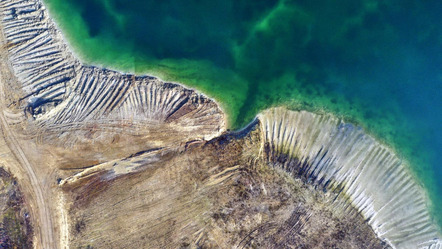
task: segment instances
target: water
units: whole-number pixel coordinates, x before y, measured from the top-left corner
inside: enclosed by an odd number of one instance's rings
[[[71,45],[84,62],[116,69],[121,71],[155,75],[165,80],[180,82],[197,89],[220,102],[229,116],[229,128],[238,129],[250,122],[259,111],[272,106],[287,105],[294,109],[306,109],[316,111],[330,111],[362,126],[373,135],[395,149],[405,160],[409,161],[413,171],[430,195],[434,215],[442,225],[442,161],[439,157],[442,153],[442,18],[442,2],[438,0],[431,1],[405,0],[364,1],[344,0],[337,4],[332,1],[321,0],[262,0],[244,1],[232,0],[190,1],[168,0],[159,1],[145,0],[44,0]]]

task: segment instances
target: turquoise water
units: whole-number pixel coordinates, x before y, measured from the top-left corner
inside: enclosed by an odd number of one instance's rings
[[[45,0],[53,16],[78,55],[87,63],[105,66],[122,71],[156,75],[166,80],[177,81],[197,89],[216,99],[228,114],[230,128],[237,129],[250,122],[259,111],[275,105],[287,105],[292,108],[319,111],[330,111],[364,127],[372,134],[394,148],[411,166],[415,174],[429,192],[433,205],[434,214],[442,225],[442,161],[439,157],[442,153],[442,68],[442,1],[392,0],[338,1],[314,0],[258,0],[250,1],[232,0],[190,1],[168,0],[158,1],[142,0]]]

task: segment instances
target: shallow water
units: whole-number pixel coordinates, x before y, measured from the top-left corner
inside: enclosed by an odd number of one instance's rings
[[[294,108],[333,112],[364,127],[372,134],[396,149],[410,164],[414,172],[430,194],[435,215],[442,225],[442,160],[438,156],[442,154],[442,68],[442,5],[442,1],[392,0],[385,1],[367,0],[362,1],[344,0],[337,5],[325,0],[272,1],[268,0],[238,1],[229,0],[191,1],[165,0],[161,1],[141,0],[45,0],[49,9],[77,54],[87,63],[101,65],[122,71],[152,74],[166,80],[177,81],[197,89],[218,100],[228,114],[231,129],[238,129],[250,122],[259,111],[272,106],[284,104]]]

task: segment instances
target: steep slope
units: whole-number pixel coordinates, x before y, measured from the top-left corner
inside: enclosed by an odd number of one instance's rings
[[[426,196],[421,188],[412,177],[406,166],[392,151],[365,133],[362,129],[351,124],[345,123],[332,115],[321,115],[303,111],[290,111],[284,108],[276,108],[264,111],[258,117],[263,127],[263,141],[262,148],[269,162],[276,167],[281,167],[295,176],[300,176],[308,182],[325,190],[330,190],[337,192],[361,213],[379,236],[398,248],[441,248],[441,238],[437,227],[433,222],[428,211]]]
[[[37,0],[3,0],[0,5],[2,12],[2,23],[5,40],[4,47],[7,51],[11,70],[16,78],[4,85],[10,99],[8,105],[14,104],[20,109],[24,109],[42,126],[93,121],[114,122],[121,121],[137,123],[153,122],[170,124],[184,131],[199,131],[197,137],[213,137],[224,130],[224,115],[216,103],[204,96],[177,84],[163,82],[156,78],[148,76],[135,76],[95,67],[82,65],[74,56],[63,40],[61,34],[47,14],[41,2]]]
[[[117,209],[107,206],[109,199],[118,194],[122,201],[126,200],[126,191],[131,199],[139,193],[129,185],[123,185],[126,180],[140,185],[148,192],[158,188],[167,202],[180,203],[182,194],[189,197],[185,202],[192,202],[193,190],[203,182],[211,192],[201,191],[199,198],[210,198],[202,194],[220,194],[223,205],[236,207],[242,215],[247,216],[238,204],[247,183],[255,180],[247,174],[240,183],[229,179],[232,171],[240,175],[256,169],[259,178],[267,179],[269,173],[275,181],[283,179],[273,171],[264,174],[253,166],[267,164],[280,168],[322,190],[338,194],[336,205],[344,205],[348,212],[360,212],[381,239],[398,248],[441,248],[440,235],[429,214],[425,195],[401,161],[392,151],[364,133],[362,129],[343,122],[331,115],[321,115],[305,112],[294,112],[281,108],[267,110],[258,116],[262,137],[249,146],[261,146],[263,158],[258,157],[255,150],[245,151],[246,161],[236,162],[236,147],[222,153],[217,152],[237,138],[220,136],[225,130],[224,113],[214,101],[195,91],[178,84],[163,82],[155,77],[132,75],[82,64],[72,53],[39,0],[1,0],[0,5],[1,30],[0,91],[1,149],[2,161],[22,183],[24,194],[33,207],[31,211],[36,230],[35,245],[44,248],[67,247],[69,241],[82,244],[81,238],[69,238],[69,215],[85,215],[93,225],[93,210],[102,218],[107,211],[116,217],[121,211],[153,204],[157,211],[154,221],[161,219],[162,211],[169,210],[173,217],[186,216],[186,222],[199,216],[199,212],[188,213],[183,209],[165,209],[160,205],[139,200],[137,206],[128,206]],[[287,221],[280,233],[272,228],[261,236],[262,245],[277,234],[278,246],[285,242],[284,234],[298,235],[292,228],[299,232],[303,230],[298,221],[307,224],[308,208],[299,210],[290,203],[283,203],[291,209],[281,211],[279,222]],[[227,179],[238,190],[236,202],[232,203],[223,190],[223,182]],[[200,202],[205,221],[195,227],[201,228],[213,221],[207,214],[206,202]],[[278,193],[269,198],[265,189],[254,193],[268,199],[269,203],[280,202]],[[198,153],[180,155],[188,148],[201,143],[202,148],[195,149]],[[154,169],[167,168],[167,160],[177,170],[172,174]],[[79,199],[96,200],[79,207],[71,194]],[[354,218],[366,233],[370,233],[358,216]],[[98,231],[101,223],[97,223],[95,232],[106,238],[112,235]],[[225,234],[229,234],[229,225],[220,223],[211,233],[223,225]],[[284,190],[291,199],[295,195],[287,185]],[[144,216],[127,217],[142,224]],[[316,211],[317,224],[321,224],[321,209]],[[158,178],[147,182],[152,169]],[[302,197],[306,199],[314,192],[306,189]],[[324,194],[322,206],[328,205],[328,196]],[[206,151],[205,146],[219,145],[211,151]],[[278,190],[278,184],[265,183],[273,189]],[[316,226],[315,236],[320,238],[320,226]],[[357,235],[352,234],[358,244],[364,244]],[[263,186],[253,183],[251,192]],[[329,218],[334,217],[333,208],[328,208]],[[210,165],[220,169],[213,177],[213,170]],[[177,195],[170,199],[167,194],[174,191]],[[255,229],[262,223],[253,220]],[[101,204],[101,209],[96,210],[94,204]],[[203,140],[215,138],[211,144]],[[260,203],[260,197],[250,203]],[[238,231],[238,237],[243,236],[244,231]],[[130,228],[131,223],[120,222]],[[165,230],[174,228],[173,222]],[[110,231],[117,222],[107,227]],[[220,201],[213,197],[212,204]],[[220,189],[211,189],[214,184]],[[349,218],[346,224],[354,222]],[[330,235],[334,229],[328,228]],[[137,179],[136,174],[144,175]],[[268,213],[265,209],[258,212]]]
[[[0,85],[0,114],[2,137],[6,142],[5,149],[0,151],[11,163],[5,165],[19,180],[26,198],[32,207],[32,215],[35,226],[35,246],[43,248],[60,248],[66,246],[64,237],[68,226],[64,220],[64,213],[61,193],[56,184],[58,178],[66,178],[89,167],[131,155],[141,151],[171,147],[175,147],[190,140],[209,139],[222,133],[225,129],[224,114],[215,102],[201,94],[177,84],[163,82],[156,78],[148,76],[136,76],[85,65],[78,61],[64,41],[62,35],[48,15],[41,1],[37,0],[1,0],[0,5]]]

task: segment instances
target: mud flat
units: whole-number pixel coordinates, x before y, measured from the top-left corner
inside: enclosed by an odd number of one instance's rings
[[[332,116],[274,108],[261,113],[253,123],[240,132],[226,133],[225,115],[216,102],[200,93],[176,83],[168,83],[151,76],[137,76],[82,64],[72,53],[39,0],[5,0],[0,2],[1,27],[0,74],[1,162],[15,176],[31,209],[31,221],[35,229],[34,248],[104,248],[112,246],[118,248],[237,247],[358,248],[441,248],[440,232],[428,213],[427,200],[424,192],[394,153],[351,124],[346,124]]]

